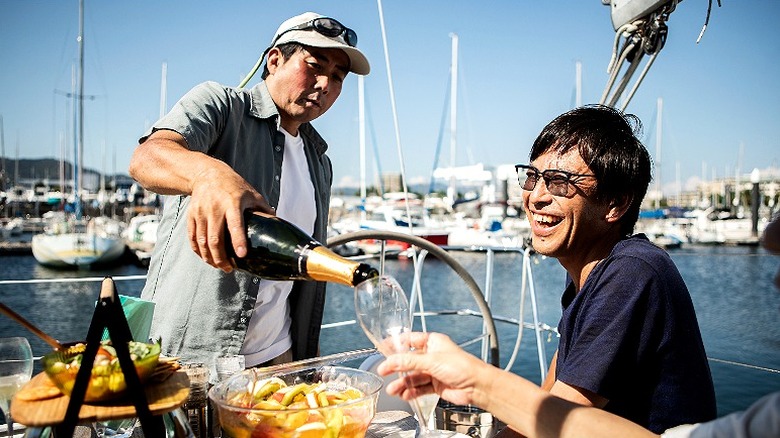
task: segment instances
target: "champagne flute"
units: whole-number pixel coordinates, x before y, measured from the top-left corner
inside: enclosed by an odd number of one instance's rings
[[[355,306],[358,320],[367,336],[381,353],[386,356],[411,350],[408,340],[408,335],[411,331],[412,324],[408,301],[404,292],[396,280],[392,276],[383,275],[360,282],[355,288]],[[422,396],[412,399],[410,404],[418,420],[418,427],[417,436],[430,438],[448,436],[454,434],[429,428],[428,421],[438,401],[438,394]]]
[[[29,343],[25,337],[11,337],[9,338],[0,338],[0,408],[3,412],[7,423],[8,436],[13,437],[13,422],[10,411],[10,403],[13,396],[24,384],[30,380],[33,368],[33,362],[31,348]]]

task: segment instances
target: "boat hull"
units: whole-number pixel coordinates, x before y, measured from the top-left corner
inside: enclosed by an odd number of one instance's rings
[[[148,266],[157,238],[157,232],[161,217],[156,214],[146,214],[133,217],[122,234],[128,249],[134,254],[139,264],[143,266]]]
[[[125,252],[125,242],[119,237],[105,237],[90,233],[64,233],[62,234],[41,234],[33,236],[32,243],[32,249],[33,255],[40,264],[53,267],[88,267],[94,264],[105,264],[118,260]]]

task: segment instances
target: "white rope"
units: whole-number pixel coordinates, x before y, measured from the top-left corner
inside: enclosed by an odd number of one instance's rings
[[[418,308],[419,308],[418,316],[420,317],[421,329],[423,332],[427,332],[427,326],[426,315],[420,281],[425,258],[427,257],[428,251],[424,249],[420,252],[419,261],[415,266],[412,293],[411,291],[410,308],[410,316],[412,320],[415,314],[414,309],[417,302],[419,302]],[[417,251],[411,248],[414,253]]]
[[[618,100],[623,94],[631,78],[634,74],[639,66],[639,62],[644,55],[643,51],[641,49],[642,40],[634,40],[630,48],[625,51],[628,54],[633,51],[634,55],[632,59],[628,63],[628,67],[626,71],[623,75],[612,97],[607,104],[614,107]],[[637,45],[636,49],[632,48]]]
[[[629,39],[639,28],[645,22],[642,20],[638,20],[631,23],[624,24],[616,31],[611,58],[607,70],[610,76],[599,103],[603,104],[614,105],[623,89],[630,75],[627,71],[618,88],[610,100],[610,93],[614,86],[622,66],[628,56],[635,48],[637,44],[634,42],[629,43]],[[620,53],[620,57],[618,58],[620,39],[625,37],[626,41],[626,45]],[[634,70],[637,67],[633,66]]]
[[[613,49],[613,55],[607,70],[610,75],[608,82],[604,90],[600,103],[605,105],[620,71],[620,68],[625,61],[630,51],[635,47],[634,43],[627,45],[621,53],[620,58],[616,61],[619,43],[619,39],[623,32],[617,32],[616,35],[615,45]],[[627,28],[632,28],[631,25],[624,25],[621,29]],[[628,34],[626,38],[628,39]]]
[[[625,98],[622,106],[621,111],[625,111],[628,104],[633,97],[641,83],[647,74],[650,68],[660,52],[661,51],[657,51],[651,55],[649,59],[637,80],[634,84],[628,95]]]
[[[612,72],[614,68],[616,68],[615,62],[617,58],[617,54],[619,49],[619,45],[620,39],[626,33],[626,38],[636,31],[643,22],[642,20],[631,23],[627,23],[622,26],[616,31],[615,38],[613,44],[612,56],[608,65],[607,72],[608,73]]]
[[[523,324],[525,296],[528,279],[528,275],[531,271],[530,262],[530,253],[531,249],[529,245],[525,250],[523,254],[523,258],[521,264],[522,268],[521,279],[521,283],[520,304],[519,309],[517,338],[513,350],[512,354],[505,368],[505,371],[510,371],[517,357],[523,334],[524,324]]]

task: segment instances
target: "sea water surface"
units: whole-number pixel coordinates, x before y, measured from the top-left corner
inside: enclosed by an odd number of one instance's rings
[[[745,408],[761,396],[780,389],[780,295],[771,281],[780,264],[780,259],[757,247],[689,246],[670,251],[689,288],[696,311],[716,388],[719,415]],[[0,284],[0,300],[61,342],[85,339],[103,276],[114,276],[119,294],[138,297],[145,280],[120,281],[122,276],[145,275],[145,268],[128,264],[98,271],[50,269],[39,265],[32,256],[0,256],[0,280],[60,279],[93,278],[92,282]],[[355,320],[352,288],[330,285],[323,323],[352,322],[323,330],[321,348],[322,355],[371,346]],[[467,287],[448,265],[429,256],[423,265],[421,287],[425,310],[479,309]],[[493,316],[514,319],[519,318],[523,254],[518,252],[493,253],[493,279],[490,300]],[[556,260],[538,256],[531,257],[531,271],[540,322],[556,327],[560,316],[560,295],[564,285],[565,273]],[[481,331],[482,321],[478,316],[448,316],[426,317],[427,329],[445,332],[461,343]],[[536,336],[532,330],[524,329],[512,371],[538,383],[541,378]],[[453,257],[465,267],[482,289],[486,290],[487,255],[481,252],[453,252]],[[25,336],[29,339],[36,357],[49,352],[50,347],[9,318],[0,315],[0,337]],[[500,365],[506,367],[519,333],[516,324],[496,321],[500,347]],[[385,271],[396,276],[407,292],[412,290],[413,264],[410,259],[387,260]],[[557,345],[557,337],[554,331],[543,331],[540,337],[545,363],[549,363]],[[523,320],[532,321],[531,297],[526,293]],[[466,347],[473,352],[479,354],[479,344]]]

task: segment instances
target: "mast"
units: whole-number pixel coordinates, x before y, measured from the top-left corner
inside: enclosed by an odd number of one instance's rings
[[[0,114],[0,190],[5,190],[6,175],[5,166],[5,150],[4,135],[3,118]]]
[[[575,108],[578,108],[582,106],[582,95],[581,91],[582,85],[582,61],[577,61],[575,65]]]
[[[660,96],[657,100],[657,112],[656,135],[656,194],[655,207],[656,209],[660,208],[660,203],[662,196],[661,171],[661,165],[662,161],[661,152],[662,126],[663,100]]]
[[[737,163],[734,175],[735,175],[734,192],[734,197],[731,204],[735,207],[734,213],[735,215],[739,213],[739,209],[741,202],[740,183],[741,183],[740,179],[741,169],[743,159],[744,149],[744,143],[740,142],[739,146]]]
[[[366,165],[365,161],[366,157],[366,149],[365,113],[364,76],[358,74],[359,123],[359,150],[360,172],[360,190],[361,204],[365,205],[367,193],[366,192]],[[361,215],[365,215],[365,209],[361,209]]]
[[[102,142],[101,159],[101,172],[99,181],[99,193],[98,197],[100,210],[100,215],[105,217],[105,203],[107,202],[108,198],[106,194],[106,181],[105,177],[106,173],[106,142],[104,138]]]
[[[675,203],[677,207],[681,206],[681,171],[680,162],[676,160],[675,165],[675,184],[676,192]]]
[[[59,172],[60,195],[60,199],[59,206],[60,210],[64,210],[64,206],[67,200],[66,196],[65,181],[65,174],[64,165],[66,158],[66,143],[65,136],[62,132],[60,135],[60,149]]]
[[[17,134],[15,152],[15,158],[14,181],[14,186],[21,186],[19,179],[19,143],[18,132]]]
[[[79,50],[78,87],[77,93],[75,97],[78,103],[78,114],[77,118],[78,124],[78,128],[76,146],[76,171],[74,172],[75,184],[75,214],[77,219],[81,219],[82,215],[81,195],[82,187],[82,160],[83,150],[84,128],[83,113],[84,115],[84,104],[83,100],[84,94],[84,0],[79,0],[79,34],[77,39]]]
[[[450,96],[451,94],[450,105],[450,163],[451,173],[449,182],[448,193],[447,193],[451,203],[454,203],[457,194],[455,190],[455,173],[454,171],[456,159],[457,134],[457,83],[458,61],[458,35],[454,33],[449,33],[452,40],[452,49]]]
[[[159,117],[161,120],[167,111],[167,62],[162,62],[162,68],[160,104],[160,112]]]

